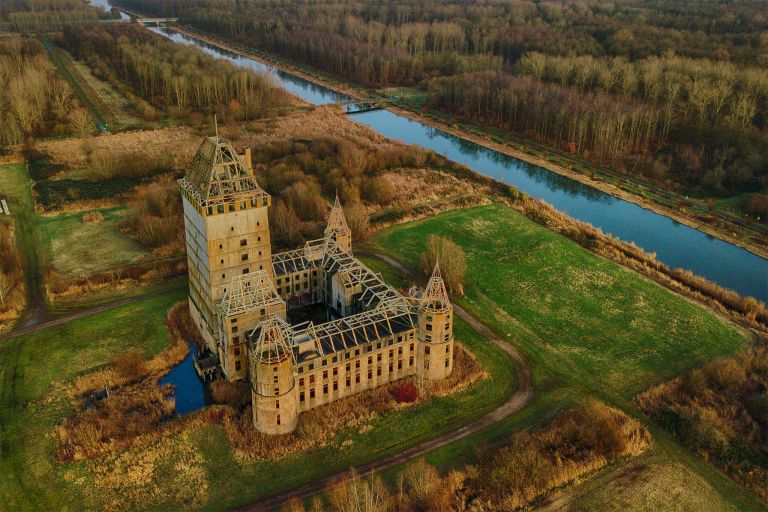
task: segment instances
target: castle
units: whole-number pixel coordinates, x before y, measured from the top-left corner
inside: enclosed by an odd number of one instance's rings
[[[272,199],[255,181],[249,148],[240,156],[227,141],[218,136],[205,138],[179,183],[182,194],[189,275],[189,304],[191,315],[211,353],[216,355],[224,377],[231,381],[248,379],[251,386],[254,427],[267,434],[285,434],[296,429],[299,413],[408,376],[415,376],[419,383],[443,378],[451,374],[453,363],[453,310],[437,266],[424,291],[403,296],[352,255],[352,236],[337,197],[322,238],[308,243],[301,249],[275,254],[271,250],[268,210]],[[290,321],[302,312],[323,307],[325,322]]]

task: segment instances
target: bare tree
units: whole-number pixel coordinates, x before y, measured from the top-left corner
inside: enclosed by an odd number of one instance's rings
[[[439,263],[443,278],[449,290],[458,295],[463,295],[463,286],[465,281],[467,264],[465,254],[462,248],[447,237],[431,235],[427,238],[426,251],[421,254],[422,269],[429,276],[438,261]]]
[[[348,225],[352,232],[353,239],[358,240],[363,238],[367,234],[370,222],[368,212],[362,204],[358,202],[350,205],[344,209],[345,216]]]
[[[13,288],[13,283],[10,277],[6,274],[0,272],[0,305],[5,306],[6,302],[6,298],[8,294]]]

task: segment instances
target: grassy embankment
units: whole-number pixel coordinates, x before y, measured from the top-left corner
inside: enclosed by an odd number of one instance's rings
[[[273,461],[245,461],[232,452],[222,427],[201,425],[146,446],[88,461],[64,464],[53,461],[57,442],[53,429],[72,409],[61,393],[62,383],[105,365],[113,354],[133,346],[141,348],[148,357],[157,353],[168,342],[163,323],[166,308],[184,297],[184,292],[175,292],[0,344],[0,373],[2,385],[1,404],[5,428],[3,442],[7,453],[0,461],[0,471],[13,477],[0,483],[0,502],[14,510],[50,509],[55,503],[67,509],[135,509],[200,508],[223,511],[380,456],[394,453],[411,444],[455,428],[497,406],[515,389],[514,368],[501,351],[459,322],[455,334],[477,357],[491,377],[460,393],[387,413],[370,421],[370,431],[357,425],[343,430],[324,447]]]
[[[388,253],[415,268],[429,234],[447,235],[466,250],[468,264],[466,295],[461,304],[524,352],[532,363],[536,397],[531,405],[513,418],[487,431],[430,454],[427,460],[444,470],[473,460],[474,447],[479,443],[500,441],[511,431],[542,423],[558,410],[586,396],[595,396],[647,422],[631,402],[636,393],[707,361],[739,351],[747,345],[745,333],[694,304],[617,265],[592,254],[560,236],[541,227],[508,208],[494,205],[451,211],[438,216],[390,228],[375,235],[367,245],[378,251]],[[631,463],[644,469],[641,480],[617,486],[628,490],[611,502],[601,485],[583,494],[577,503],[603,503],[615,509],[668,505],[663,496],[676,496],[680,504],[694,506],[706,497],[708,510],[729,509],[730,503],[741,509],[764,509],[766,505],[738,487],[710,465],[691,454],[660,429],[649,425],[656,441],[654,447]],[[613,465],[597,473],[603,483],[622,481],[627,465]],[[656,478],[661,470],[670,478]],[[384,476],[393,475],[399,468],[395,468]]]
[[[41,292],[42,287],[41,264],[39,252],[40,242],[38,231],[38,217],[35,212],[30,180],[24,164],[16,163],[12,164],[0,165],[0,182],[3,192],[8,196],[7,200],[15,225],[15,232],[17,247],[21,256],[27,295],[27,310],[33,309],[43,302]]]

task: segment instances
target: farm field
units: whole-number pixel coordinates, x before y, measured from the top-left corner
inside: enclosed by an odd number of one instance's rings
[[[85,276],[117,266],[133,263],[148,253],[138,242],[121,233],[119,224],[128,209],[122,206],[67,213],[63,213],[53,216],[42,217],[39,222],[42,238],[46,246],[47,260],[56,271],[67,277]],[[97,214],[103,215],[103,220],[94,222],[86,222],[83,216]]]
[[[187,297],[184,289],[60,326],[0,343],[0,364],[3,456],[0,460],[0,472],[13,476],[0,482],[0,502],[9,504],[13,510],[65,509],[152,510],[182,507],[189,509],[226,510],[371,459],[402,450],[406,446],[453,429],[499,405],[515,388],[513,363],[500,350],[460,322],[456,324],[456,338],[469,348],[490,376],[456,395],[430,400],[416,406],[393,410],[369,421],[370,429],[351,424],[323,447],[272,461],[251,461],[235,455],[223,430],[220,426],[198,425],[152,444],[92,460],[65,464],[55,462],[56,440],[53,429],[72,409],[60,392],[65,382],[106,365],[114,354],[134,345],[150,356],[160,352],[168,341],[163,315],[172,304]],[[143,475],[136,481],[128,476]],[[274,479],[276,472],[286,477]],[[322,460],[323,464],[307,463]]]
[[[503,205],[491,205],[455,210],[381,231],[368,240],[365,249],[390,254],[412,268],[418,268],[418,258],[430,233],[449,237],[466,251],[468,268],[465,296],[459,303],[510,341],[531,359],[536,398],[525,410],[494,428],[431,453],[426,459],[444,471],[472,461],[477,444],[501,442],[509,432],[543,423],[556,411],[588,396],[595,396],[647,422],[631,403],[635,394],[670,377],[723,355],[735,353],[748,345],[743,331],[688,301],[611,262],[591,254],[574,243],[538,225]],[[639,478],[631,479],[631,471],[622,464],[610,466],[597,474],[606,485],[592,484],[592,478],[573,488],[573,495],[562,499],[578,508],[599,509],[621,489],[623,509],[642,510],[659,503],[663,494],[678,495],[680,503],[712,510],[749,509],[764,510],[767,506],[650,423],[656,444],[637,463]],[[671,478],[661,494],[653,480],[658,472]],[[393,468],[384,475],[390,477],[403,468]]]

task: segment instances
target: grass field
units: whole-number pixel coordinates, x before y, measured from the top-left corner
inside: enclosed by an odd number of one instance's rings
[[[39,223],[42,237],[46,248],[46,259],[56,271],[69,278],[90,275],[120,265],[133,263],[148,253],[139,243],[120,232],[119,223],[126,211],[127,207],[112,207],[72,213],[65,213],[41,218]],[[87,223],[83,221],[83,214],[100,212],[104,219],[99,222]]]
[[[17,243],[21,256],[27,291],[27,307],[33,306],[41,300],[41,273],[39,252],[40,242],[38,231],[38,217],[35,211],[31,188],[32,184],[24,164],[23,163],[0,165],[0,190],[6,195],[10,211],[15,224],[15,232]]]
[[[383,230],[366,243],[367,248],[390,254],[414,268],[430,234],[446,235],[464,248],[468,264],[466,295],[460,303],[524,352],[532,363],[536,398],[526,409],[498,426],[430,454],[428,460],[444,470],[473,461],[477,445],[502,441],[509,432],[545,422],[555,412],[587,396],[595,396],[644,420],[631,403],[635,393],[712,359],[741,350],[747,343],[745,333],[705,310],[614,263],[595,256],[574,243],[538,225],[505,206],[496,204],[457,210]],[[705,499],[707,510],[729,510],[732,504],[741,509],[764,510],[766,505],[680,445],[662,431],[650,424],[656,443],[648,453],[643,477],[649,483],[628,480],[609,491],[597,484],[568,502],[588,510],[605,510],[604,499],[627,505],[611,510],[646,510],[666,493],[694,506]],[[600,472],[619,480],[628,478],[622,465],[614,465]],[[665,476],[668,487],[659,486],[657,473]],[[395,468],[385,474],[389,479],[400,468]],[[617,488],[626,491],[619,497]]]
[[[359,426],[349,426],[323,447],[274,461],[243,461],[231,451],[225,433],[220,427],[198,426],[150,445],[94,460],[63,465],[53,461],[56,445],[52,430],[71,410],[66,400],[59,393],[63,382],[101,367],[115,353],[130,346],[139,346],[148,356],[159,352],[167,341],[162,319],[166,309],[186,294],[182,291],[150,299],[59,327],[0,343],[0,408],[3,422],[0,473],[10,477],[0,479],[0,510],[74,510],[89,509],[124,510],[128,509],[159,510],[171,508],[225,510],[380,456],[457,427],[499,405],[515,388],[513,364],[499,349],[458,321],[455,336],[474,353],[491,377],[454,396],[431,400],[416,406],[393,411],[371,420],[372,430],[362,433]]]

